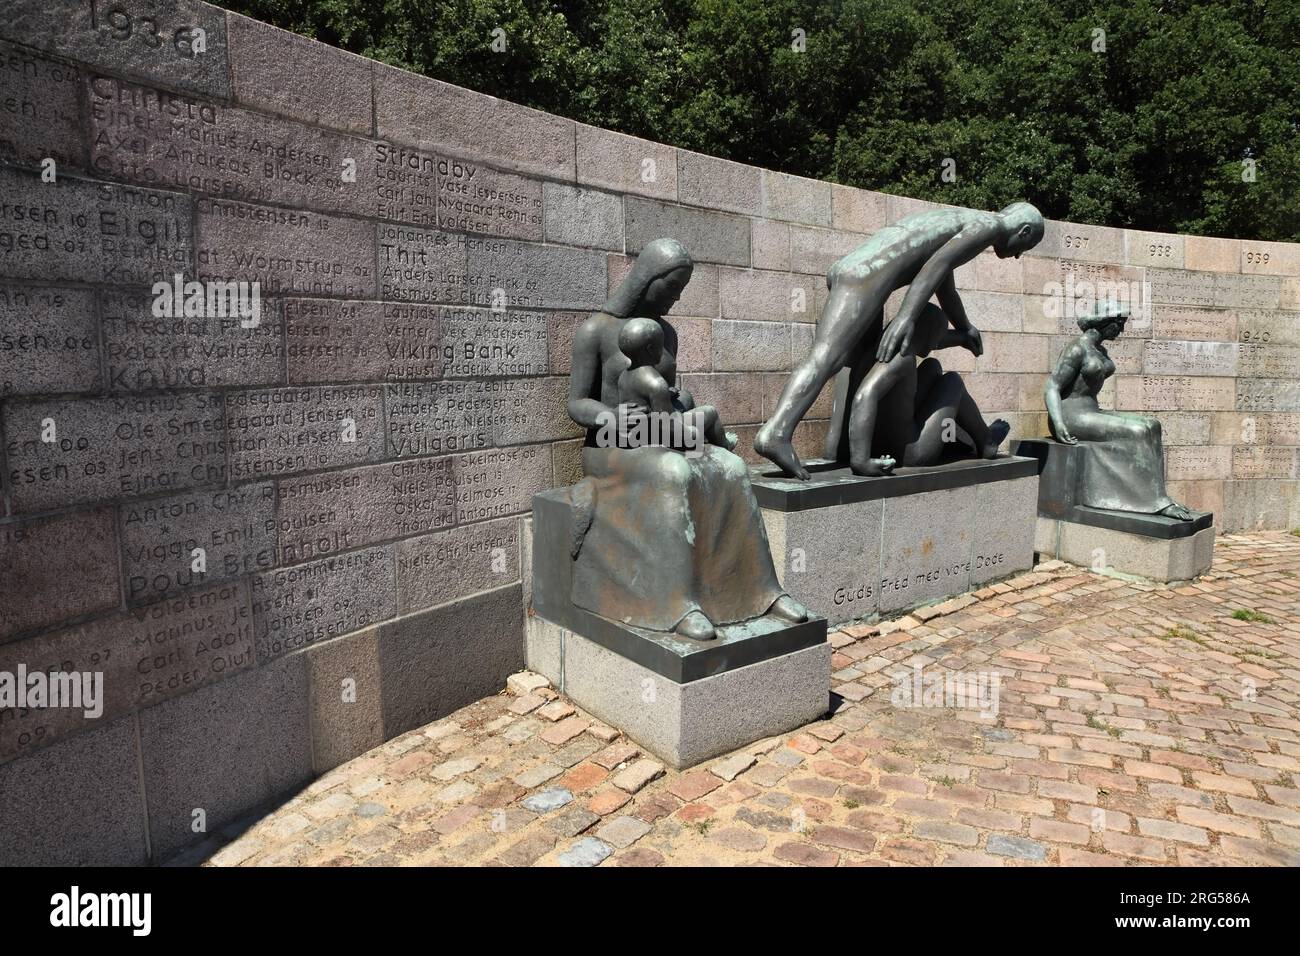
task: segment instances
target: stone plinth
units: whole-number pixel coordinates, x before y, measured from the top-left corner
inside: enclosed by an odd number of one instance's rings
[[[751,481],[761,507],[779,577],[789,593],[832,624],[886,615],[947,598],[1032,567],[1034,520],[1037,497],[1036,463],[1030,459],[1005,456],[989,461],[961,461],[929,468],[900,468],[892,475],[867,479],[825,460],[807,463],[813,480],[805,482],[789,479],[769,468],[755,469]]]
[[[824,715],[829,707],[830,648],[826,641],[826,620],[819,618],[793,625],[766,617],[741,625],[719,626],[717,639],[701,642],[635,627],[598,616],[571,603],[572,563],[569,553],[571,509],[565,489],[535,495],[532,526],[532,603],[526,631],[526,666],[542,674],[579,706],[612,725],[675,768],[684,768],[762,738],[785,732]]]
[[[1212,562],[1215,536],[1212,513],[1198,512],[1191,522],[1155,515],[1094,508],[1080,503],[1077,480],[1083,472],[1083,456],[1087,454],[1086,445],[1066,445],[1049,438],[1019,441],[1016,453],[1037,460],[1040,470],[1035,550],[1043,555],[1105,572],[1133,575],[1168,583],[1192,580],[1209,569]]]
[[[1039,517],[1034,548],[1043,556],[1055,558],[1102,572],[1136,576],[1167,583],[1191,581],[1209,569],[1213,558],[1215,529],[1210,525],[1186,536],[1165,538],[1121,531],[1094,525]]]

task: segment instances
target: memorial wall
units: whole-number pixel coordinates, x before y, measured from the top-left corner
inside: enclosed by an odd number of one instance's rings
[[[565,410],[569,344],[575,324],[602,302],[648,240],[677,237],[698,263],[672,319],[682,330],[682,382],[740,435],[743,454],[811,340],[830,265],[882,225],[928,204],[758,169],[601,130],[377,64],[191,0],[5,0],[0,40],[0,670],[103,672],[102,713],[23,707],[0,709],[0,863],[161,861],[192,840],[392,737],[500,689],[522,662],[530,558],[519,549],[532,495],[579,478],[579,438]],[[1147,308],[1111,350],[1119,369],[1102,404],[1152,414],[1163,423],[1170,493],[1230,531],[1300,525],[1300,245],[1167,235],[1049,221],[1045,241],[1019,261],[984,254],[957,275],[970,318],[983,332],[984,356],[944,352],[987,414],[1010,420],[1013,439],[1046,434],[1042,386],[1074,322],[1063,307],[1084,282],[1131,289]],[[829,390],[796,433],[801,457],[819,454],[830,410]]]

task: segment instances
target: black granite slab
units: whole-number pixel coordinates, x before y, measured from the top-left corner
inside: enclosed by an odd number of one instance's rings
[[[1066,519],[1076,506],[1077,479],[1082,469],[1082,450],[1076,445],[1065,445],[1050,439],[1029,439],[1017,442],[1014,450],[1017,455],[1034,459],[1037,464],[1039,479],[1039,493],[1038,512],[1040,516]]]
[[[1064,520],[1081,524],[1166,540],[1188,537],[1211,526],[1213,522],[1213,513],[1196,512],[1193,521],[1183,521],[1159,515],[1135,513],[1093,508],[1085,506],[1076,506]]]
[[[866,477],[855,475],[845,464],[815,459],[804,464],[813,477],[806,482],[787,477],[773,466],[751,468],[751,483],[760,506],[774,511],[793,512],[882,499],[1035,476],[1039,464],[1033,459],[1014,456],[1001,456],[995,459],[960,460],[932,467],[899,467],[890,476]]]
[[[1190,536],[1213,525],[1213,513],[1198,512],[1192,521],[1183,521],[1160,515],[1093,508],[1079,503],[1077,497],[1077,481],[1082,472],[1086,447],[1079,445],[1067,445],[1050,438],[1021,440],[1016,444],[1015,454],[1035,460],[1039,469],[1039,489],[1038,514],[1044,517],[1165,540],[1171,540]]]
[[[564,488],[539,493],[533,499],[533,546],[532,613],[578,634],[674,682],[687,683],[825,643],[828,624],[823,617],[796,624],[765,617],[744,624],[718,627],[718,636],[712,641],[693,641],[669,632],[649,631],[602,617],[571,603],[572,561],[570,554],[571,506]]]

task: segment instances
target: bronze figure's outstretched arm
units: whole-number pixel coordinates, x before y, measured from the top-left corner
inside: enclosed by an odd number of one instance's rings
[[[964,229],[950,239],[931,256],[917,273],[910,285],[897,315],[885,330],[877,352],[877,360],[884,362],[890,361],[901,353],[915,354],[914,337],[917,318],[932,296],[938,295],[956,303],[957,316],[941,303],[955,327],[966,328],[970,325],[956,290],[952,270],[972,259],[991,244],[996,233],[992,227],[976,225]]]
[[[598,428],[598,416],[613,411],[597,398],[592,397],[594,393],[598,393],[600,384],[600,330],[594,319],[588,319],[576,330],[571,347],[571,370],[569,396],[567,408],[571,419],[577,424],[587,429]]]

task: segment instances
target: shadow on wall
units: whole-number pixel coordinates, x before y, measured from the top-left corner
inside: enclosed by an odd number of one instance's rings
[[[119,865],[161,862],[258,806],[285,797],[320,774],[400,734],[473,703],[523,667],[523,599],[519,583],[374,626],[244,672],[0,766],[0,815],[0,865]],[[206,833],[193,830],[201,818]]]

